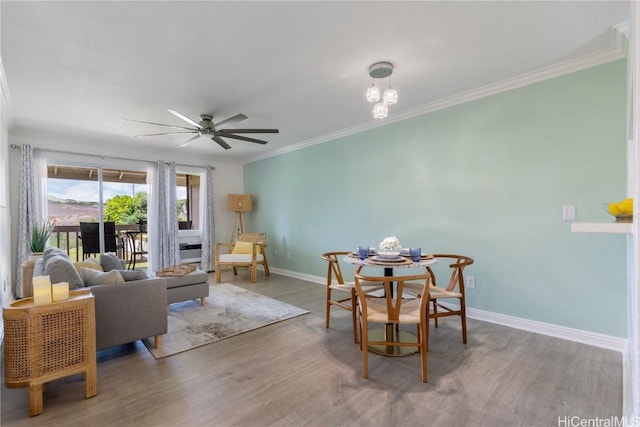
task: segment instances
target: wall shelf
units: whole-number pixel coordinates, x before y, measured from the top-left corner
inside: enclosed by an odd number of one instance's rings
[[[571,232],[578,232],[601,233],[613,233],[624,234],[631,233],[632,229],[632,223],[621,223],[609,222],[607,223],[571,223]]]

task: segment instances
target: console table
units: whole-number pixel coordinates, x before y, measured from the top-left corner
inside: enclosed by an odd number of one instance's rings
[[[19,299],[3,309],[4,334],[5,385],[9,388],[29,387],[29,416],[40,415],[43,411],[43,384],[60,378],[82,373],[86,382],[85,389],[86,399],[97,395],[97,371],[95,325],[95,307],[94,298],[89,290],[70,291],[70,299],[43,305],[35,305],[32,298]]]

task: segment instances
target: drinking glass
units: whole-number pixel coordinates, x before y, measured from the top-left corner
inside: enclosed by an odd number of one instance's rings
[[[369,255],[369,246],[359,246],[358,248],[359,256],[361,260],[365,260]]]
[[[411,260],[414,262],[418,262],[420,261],[421,253],[421,248],[417,248],[411,247],[409,251]]]

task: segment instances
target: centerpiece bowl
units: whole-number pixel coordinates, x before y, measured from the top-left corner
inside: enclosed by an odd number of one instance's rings
[[[378,255],[380,258],[387,259],[395,259],[400,255],[400,251],[378,251]]]

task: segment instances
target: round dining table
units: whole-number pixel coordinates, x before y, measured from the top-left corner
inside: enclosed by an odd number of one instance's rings
[[[371,252],[369,256],[363,260],[360,259],[358,252],[351,252],[343,258],[345,262],[360,266],[378,268],[384,268],[384,276],[388,277],[392,277],[395,268],[425,268],[438,262],[431,254],[422,254],[419,261],[413,261],[407,256],[400,256],[393,260],[387,260],[377,256],[377,252]],[[385,329],[372,330],[368,333],[376,340],[388,337],[392,337],[391,341],[417,341],[417,337],[409,332],[396,330],[393,324],[386,324]],[[371,345],[368,350],[374,353],[387,356],[404,356],[416,353],[418,350],[410,347]]]

